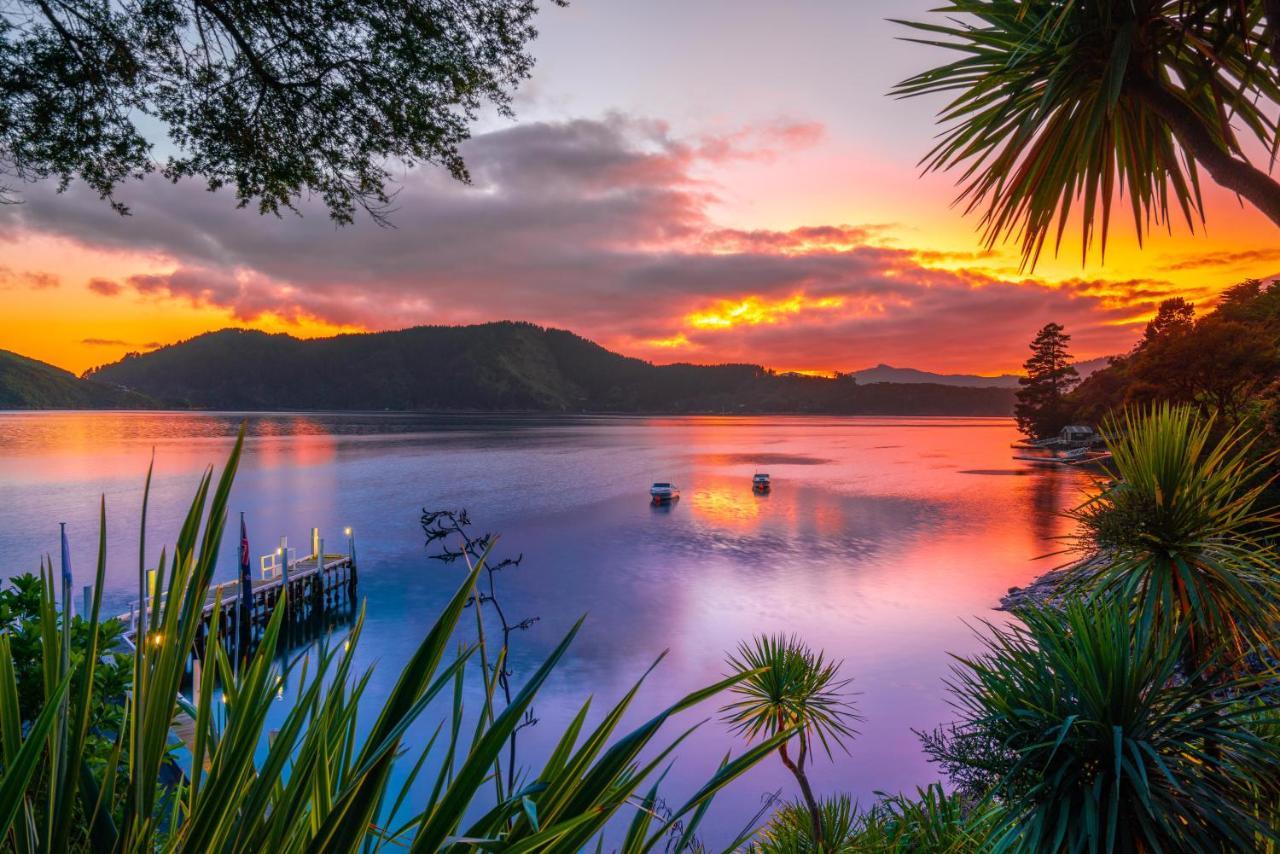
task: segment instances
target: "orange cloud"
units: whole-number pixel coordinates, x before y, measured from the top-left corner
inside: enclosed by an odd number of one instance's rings
[[[686,335],[680,333],[670,337],[650,339],[645,342],[648,346],[663,349],[676,349],[688,347],[690,342]]]
[[[739,326],[753,326],[777,324],[788,318],[808,312],[841,308],[845,303],[844,297],[831,297],[811,298],[800,292],[788,298],[772,301],[752,295],[737,301],[721,300],[708,309],[687,315],[685,321],[694,328],[704,330],[727,329]]]

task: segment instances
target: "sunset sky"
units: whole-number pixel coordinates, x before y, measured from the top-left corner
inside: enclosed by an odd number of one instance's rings
[[[123,219],[78,184],[59,196],[50,186],[24,186],[24,204],[0,207],[0,346],[76,371],[224,326],[249,326],[303,336],[516,318],[570,329],[616,350],[660,362],[752,361],[783,370],[851,370],[883,362],[929,370],[998,373],[1018,369],[1033,331],[1051,319],[1065,324],[1082,359],[1126,350],[1161,297],[1180,293],[1203,303],[1242,278],[1280,274],[1280,233],[1263,217],[1221,191],[1210,192],[1207,228],[1192,234],[1180,222],[1139,248],[1126,221],[1115,229],[1104,265],[1095,255],[1082,267],[1078,243],[1023,274],[1014,245],[985,253],[973,219],[952,208],[953,175],[920,176],[916,163],[931,145],[938,100],[895,101],[885,95],[895,82],[945,58],[939,51],[895,40],[902,31],[884,18],[923,16],[933,0],[808,0],[787,5],[736,0],[575,0],[569,8],[546,8],[539,19],[538,68],[517,99],[517,120],[483,120],[464,152],[474,183],[464,187],[431,167],[401,175],[392,229],[364,221],[336,228],[318,205],[303,204],[302,216],[262,217],[192,180],[174,186],[154,177],[120,190],[133,215]]]

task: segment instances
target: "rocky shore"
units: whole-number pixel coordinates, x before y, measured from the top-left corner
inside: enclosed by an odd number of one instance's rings
[[[1089,574],[1102,566],[1104,560],[1103,556],[1092,556],[1068,565],[1055,568],[1041,575],[1024,587],[1011,587],[1001,600],[996,610],[1010,611],[1029,606],[1060,608],[1071,594],[1071,588],[1067,581],[1069,577],[1081,573],[1076,580],[1087,578]]]

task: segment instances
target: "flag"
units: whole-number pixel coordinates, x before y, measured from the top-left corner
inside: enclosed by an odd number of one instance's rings
[[[246,654],[250,640],[250,627],[252,596],[252,580],[249,544],[244,516],[242,511],[240,517],[241,538],[240,543],[240,560],[239,633],[239,638],[241,650],[241,657]]]
[[[72,577],[70,555],[65,523],[60,523],[61,533],[61,562],[62,580],[65,587],[68,589],[72,586]]]

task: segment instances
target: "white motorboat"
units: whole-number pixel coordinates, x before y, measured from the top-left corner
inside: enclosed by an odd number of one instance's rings
[[[667,482],[655,482],[650,489],[651,500],[655,503],[664,503],[678,500],[680,495],[679,489],[675,484]]]

